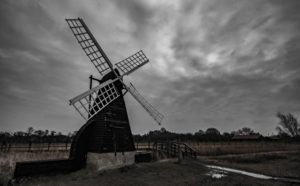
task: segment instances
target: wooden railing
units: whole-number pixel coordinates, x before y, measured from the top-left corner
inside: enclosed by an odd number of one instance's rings
[[[160,142],[158,143],[157,144],[157,150],[159,150],[165,152],[168,156],[172,157],[176,157],[180,155],[178,154],[181,153],[183,159],[184,158],[189,158],[196,159],[197,157],[196,151],[195,151],[190,147],[187,144],[179,142]],[[154,145],[155,147],[155,144]]]
[[[168,156],[169,157],[178,157],[180,154],[181,152],[182,158],[190,158],[195,159],[197,158],[197,154],[195,150],[194,150],[186,144],[185,143],[177,142],[159,142],[155,143],[149,143],[136,145],[136,149],[139,150],[152,150],[162,152]]]

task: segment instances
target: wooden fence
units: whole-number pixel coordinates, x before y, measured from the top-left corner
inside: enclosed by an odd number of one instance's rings
[[[14,144],[0,145],[0,152],[23,152],[27,151],[27,152],[46,151],[66,151],[70,150],[71,144],[72,143],[18,143]]]

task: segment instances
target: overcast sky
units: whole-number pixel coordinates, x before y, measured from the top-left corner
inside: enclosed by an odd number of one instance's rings
[[[61,131],[65,133],[78,130],[85,122],[74,109],[68,105],[68,100],[88,89],[88,75],[100,76],[79,46],[64,19],[82,17],[112,62],[115,63],[142,49],[150,60],[148,64],[126,77],[124,81],[133,83],[149,102],[165,115],[162,126],[171,131],[180,132],[194,132],[212,127],[218,128],[222,132],[237,130],[243,127],[249,127],[263,134],[271,134],[278,123],[276,112],[293,113],[296,117],[300,117],[300,0],[294,0],[170,0],[113,0],[99,1],[89,0],[83,1],[63,0],[20,0],[16,1],[2,0],[0,4],[0,111],[0,130],[12,131],[25,130],[30,126],[36,129],[47,129]],[[154,121],[130,95],[126,95],[125,100],[133,133],[143,133],[160,128]]]

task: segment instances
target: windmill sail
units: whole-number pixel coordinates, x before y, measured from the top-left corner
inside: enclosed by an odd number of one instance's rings
[[[113,69],[113,67],[110,61],[96,40],[84,22],[81,18],[77,18],[79,19],[66,19],[67,22],[70,28],[78,42],[90,60],[102,76],[103,75],[107,73],[111,70]]]
[[[131,73],[150,61],[141,50],[125,59],[115,64],[117,68],[119,73],[116,72],[112,64],[88,28],[82,19],[78,18],[79,19],[66,19],[69,26],[75,37],[87,56],[102,76],[106,75],[110,72],[114,74],[116,79],[112,80],[103,79],[107,80],[106,82],[90,90],[85,92],[74,98],[70,100],[70,105],[73,105],[78,112],[85,120],[89,120],[106,106],[118,97],[120,96],[121,92],[118,92],[114,84],[115,81],[119,80],[119,82],[123,84],[123,88],[127,89],[131,94],[145,109],[154,119],[159,125],[164,117],[161,113],[160,113],[149,103],[145,99],[135,88],[132,84],[128,87],[124,84],[122,77]]]
[[[136,53],[121,61],[115,64],[119,71],[121,75],[122,76],[127,75],[131,73],[148,62],[149,62],[149,60],[145,55],[142,50],[141,50]]]
[[[143,107],[153,118],[160,126],[161,124],[162,119],[163,121],[164,116],[154,108],[151,104],[147,102],[145,98],[138,92],[134,86],[130,83],[130,85],[127,89],[131,94]]]
[[[113,80],[109,80],[104,83],[97,86],[85,92],[70,100],[70,105],[73,105],[74,107],[85,120],[89,120],[91,118],[103,109],[109,104],[113,101],[120,96],[114,84],[114,83],[117,79]]]

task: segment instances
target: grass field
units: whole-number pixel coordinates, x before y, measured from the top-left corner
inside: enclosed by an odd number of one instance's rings
[[[295,151],[300,150],[300,144],[294,143],[295,144],[280,142],[267,142],[260,141],[256,142],[197,142],[199,143],[193,142],[185,142],[188,146],[192,147],[197,153],[197,154],[202,156],[215,155],[237,154],[254,153],[263,152],[284,151]],[[147,144],[149,143],[136,143],[135,147],[141,148],[145,148],[152,147],[153,143]]]
[[[219,179],[213,177],[208,174],[211,170],[206,167],[197,161],[182,161],[179,165],[176,160],[166,161],[158,162],[137,164],[113,170],[109,170],[98,172],[92,172],[86,169],[81,170],[73,173],[63,175],[47,176],[43,176],[27,179],[20,182],[25,186],[32,186],[36,185],[43,186],[50,186],[54,185],[61,186],[71,186],[102,185],[106,186],[117,185],[115,186],[123,185],[130,186],[143,185],[164,186],[168,185],[173,186],[179,186],[183,185],[196,186],[200,185],[211,186],[221,186],[232,185],[241,186],[239,185],[248,186],[265,186],[269,185],[276,186],[292,186],[297,184],[281,182],[272,180],[263,180],[246,176],[233,173],[226,173],[226,176]]]
[[[209,142],[193,143],[189,142],[191,143],[186,143],[196,151],[198,155],[216,155],[237,154],[254,153],[263,152],[286,151],[295,151],[300,150],[300,144],[295,143],[295,144],[286,143],[280,142]]]

